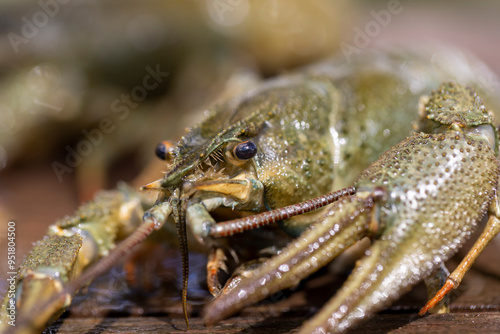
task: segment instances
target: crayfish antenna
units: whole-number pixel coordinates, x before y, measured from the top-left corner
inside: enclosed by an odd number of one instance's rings
[[[181,253],[182,267],[182,304],[184,317],[188,332],[190,330],[189,323],[187,308],[187,294],[189,275],[189,255],[187,241],[186,221],[185,216],[185,210],[179,210],[180,207],[187,204],[187,199],[180,200],[175,197],[172,199],[172,203],[173,217],[175,222],[179,243]],[[179,204],[182,202],[184,204]]]
[[[241,233],[248,230],[268,225],[272,223],[315,210],[330,204],[342,198],[356,194],[356,188],[351,186],[343,189],[320,196],[309,200],[255,215],[218,223],[210,229],[209,236],[216,238],[227,237],[237,233]]]
[[[101,275],[108,270],[122,258],[127,254],[137,245],[143,241],[157,228],[158,224],[155,220],[145,220],[131,235],[121,242],[105,257],[104,257],[80,276],[70,282],[63,291],[63,292],[72,294],[79,290],[83,285]]]

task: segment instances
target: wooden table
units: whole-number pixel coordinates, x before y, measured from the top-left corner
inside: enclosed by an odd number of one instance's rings
[[[472,333],[476,332],[487,333],[500,332],[500,279],[482,269],[473,269],[467,275],[459,289],[453,293],[453,301],[450,314],[432,315],[418,318],[417,313],[426,300],[426,290],[423,284],[416,287],[393,306],[352,330],[348,333]],[[101,279],[89,289],[89,298],[78,297],[69,315],[54,324],[46,332],[48,333],[182,333],[187,328],[182,317],[182,310],[178,297],[169,292],[167,297],[149,298],[138,298],[133,296],[120,307],[108,306],[102,307],[105,302],[115,303],[117,298],[125,298],[113,295],[108,288],[112,285],[121,285],[116,283],[109,284],[109,276],[116,276],[116,272]],[[345,279],[345,275],[336,276],[325,270],[321,273],[307,280],[294,291],[290,291],[275,295],[269,300],[243,310],[239,315],[226,320],[212,328],[204,327],[201,315],[203,308],[203,298],[189,306],[191,333],[297,333],[302,322],[307,319],[323,305]],[[452,268],[457,263],[453,261],[448,267]],[[206,303],[211,298],[205,298]]]

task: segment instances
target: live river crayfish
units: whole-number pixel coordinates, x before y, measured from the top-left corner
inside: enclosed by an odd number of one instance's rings
[[[476,256],[499,230],[497,189],[500,170],[498,159],[498,135],[492,116],[476,93],[462,84],[478,86],[473,77],[455,77],[453,66],[468,67],[468,62],[422,73],[429,55],[414,55],[410,62],[404,53],[371,51],[347,65],[334,61],[266,82],[253,92],[214,107],[204,122],[190,130],[176,145],[164,142],[157,151],[170,164],[165,177],[142,187],[160,194],[154,205],[145,196],[125,187],[98,195],[94,201],[82,206],[75,215],[62,220],[50,228],[49,237],[37,244],[18,272],[15,300],[24,331],[35,331],[43,328],[69,305],[72,294],[156,229],[168,228],[170,219],[175,223],[184,260],[183,299],[185,303],[187,290],[188,232],[209,252],[208,277],[209,289],[216,297],[206,312],[206,324],[211,325],[280,290],[294,286],[362,238],[369,237],[373,242],[344,285],[324,308],[302,327],[301,333],[332,333],[345,331],[373,313],[383,309],[422,279],[443,285],[447,276],[443,263],[452,256],[485,215],[490,217],[483,235],[460,267],[448,278],[444,289],[426,308],[436,305],[435,311],[446,311],[447,304],[438,302],[450,288],[456,287]],[[253,259],[240,256],[241,268],[253,268],[234,276],[221,289],[217,273],[226,267],[225,259],[230,250],[239,254],[231,235],[275,220],[293,239],[269,259],[251,267],[245,262]],[[336,204],[310,213],[282,218],[280,211],[255,216],[224,225],[217,222],[210,213],[221,208],[254,214],[300,203],[345,187],[334,194]],[[6,311],[10,298],[5,297],[2,307],[2,326],[8,329]],[[125,234],[130,236],[115,248],[115,241]],[[27,320],[29,313],[38,315],[35,319]],[[416,132],[402,141],[411,131],[412,124]],[[450,78],[460,82],[439,83]],[[96,261],[90,270],[82,271]]]

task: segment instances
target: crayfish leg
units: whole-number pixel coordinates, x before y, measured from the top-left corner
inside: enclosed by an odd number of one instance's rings
[[[428,293],[428,298],[431,299],[441,288],[445,284],[450,273],[443,263],[436,270],[433,274],[424,280]],[[450,299],[448,294],[447,296],[437,303],[428,312],[435,313],[448,313],[449,311]]]
[[[247,306],[264,299],[281,290],[295,286],[303,279],[318,270],[359,240],[372,234],[373,211],[373,197],[362,198],[355,196],[350,196],[340,200],[334,204],[320,221],[304,232],[301,236],[286,247],[277,255],[263,263],[259,267],[244,275],[240,275],[236,280],[230,281],[208,309],[205,318],[206,325],[212,325],[242,309]]]
[[[222,270],[226,272],[228,271],[225,262],[227,258],[226,257],[222,248],[217,247],[213,247],[210,252],[208,258],[207,267],[206,265],[207,273],[207,283],[209,291],[215,298],[220,294],[221,290],[221,286],[218,275],[219,271]]]
[[[457,288],[460,284],[463,278],[474,262],[488,244],[492,240],[500,233],[500,221],[497,216],[491,215],[488,220],[486,225],[482,233],[473,246],[459,265],[448,277],[445,283],[442,287],[427,303],[419,312],[421,316],[425,314],[437,304],[452,290]]]

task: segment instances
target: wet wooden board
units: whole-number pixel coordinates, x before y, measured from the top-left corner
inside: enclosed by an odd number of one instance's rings
[[[426,300],[426,288],[420,284],[393,306],[353,329],[348,333],[443,333],[500,332],[500,278],[476,269],[469,271],[460,288],[452,293],[453,302],[450,314],[432,315],[420,317],[416,314]],[[208,297],[204,303],[200,301],[194,302],[189,307],[191,329],[189,333],[298,333],[301,323],[311,317],[327,300],[341,284],[345,277],[325,272],[307,281],[296,290],[278,294],[259,304],[245,309],[238,316],[230,318],[211,328],[204,327],[201,315],[205,304],[210,302]],[[179,300],[155,298],[145,299],[141,302],[129,300],[124,308],[119,311],[104,307],[102,298],[96,298],[99,289],[95,289],[86,297],[79,297],[69,315],[51,326],[46,333],[183,333],[186,328],[182,314],[182,308]],[[456,263],[452,262],[448,267],[453,268]],[[107,282],[104,277],[100,282]]]
[[[480,313],[456,313],[428,316],[415,320],[415,314],[402,313],[398,314],[385,314],[377,315],[359,327],[348,332],[353,334],[370,333],[469,333],[473,332],[492,333],[500,331],[500,312],[484,312]],[[162,316],[154,317],[144,317],[110,318],[66,319],[53,325],[45,333],[57,333],[61,334],[72,333],[183,333],[186,327],[183,319]],[[248,317],[237,317],[227,320],[212,328],[204,327],[201,318],[193,318],[190,322],[191,329],[189,334],[223,333],[227,334],[238,333],[253,333],[257,334],[272,333],[297,333],[305,317],[289,316],[285,315],[276,318]]]

